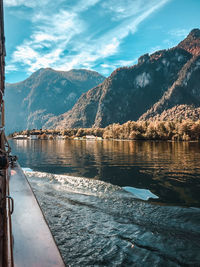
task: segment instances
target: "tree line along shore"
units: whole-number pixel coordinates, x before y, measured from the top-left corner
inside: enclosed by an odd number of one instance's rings
[[[117,123],[112,124],[104,128],[88,128],[66,129],[57,129],[53,130],[49,129],[31,130],[26,130],[18,132],[15,132],[9,135],[10,138],[16,138],[18,136],[27,137],[34,136],[36,137],[32,139],[85,139],[89,138],[98,139],[109,139],[132,140],[161,140],[184,141],[195,141],[200,140],[200,120],[196,121],[188,120],[183,120],[179,121],[129,121],[121,125]]]

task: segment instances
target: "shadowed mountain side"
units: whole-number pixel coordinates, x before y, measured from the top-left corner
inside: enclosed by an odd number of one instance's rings
[[[199,84],[200,72],[200,56],[195,56],[187,62],[179,73],[178,79],[156,104],[144,114],[140,118],[140,120],[146,120],[154,117],[158,118],[158,115],[175,106],[184,104],[189,105],[194,105],[194,107],[200,107],[200,88]],[[177,113],[178,115],[178,109],[176,109]],[[180,117],[174,116],[178,119]],[[165,121],[167,118],[165,116]],[[198,109],[195,111],[198,112]]]
[[[41,128],[50,117],[61,114],[71,109],[81,95],[83,93],[87,91],[91,88],[103,82],[105,78],[96,72],[87,70],[73,70],[65,72],[63,71],[58,71],[49,68],[45,69],[41,69],[31,75],[29,78],[22,82],[14,84],[6,84],[6,91],[5,99],[6,103],[6,115],[7,133],[24,129]]]
[[[83,126],[88,127],[93,124],[96,114],[98,107],[98,105],[101,95],[102,88],[104,83],[90,90],[86,93],[82,95],[72,109],[66,113],[63,114],[59,116],[55,116],[49,119],[45,124],[43,128],[67,128],[65,127],[74,128],[78,128]]]
[[[137,65],[127,68],[126,67],[115,70],[101,85],[91,89],[88,93],[81,96],[73,109],[68,112],[57,117],[50,118],[44,128],[102,127],[114,123],[123,123],[129,120],[144,120],[152,118],[178,105],[193,105],[192,109],[196,108],[200,106],[200,89],[199,85],[200,69],[200,29],[193,29],[186,38],[175,47],[168,50],[162,50],[150,55],[146,54],[140,57]],[[174,118],[182,117],[184,113],[181,106],[181,109],[176,108],[177,115],[171,116]],[[196,109],[195,114],[198,113],[198,109]],[[184,116],[187,116],[187,111]],[[180,113],[178,110],[182,110]]]
[[[192,54],[193,56],[183,67],[179,73],[178,79],[172,86],[154,106],[141,116],[139,120],[145,120],[149,119],[154,120],[158,119],[161,120],[186,119],[188,118],[195,120],[200,117],[200,111],[198,107],[200,106],[200,88],[199,84],[200,74],[200,29],[193,29],[189,34],[186,39],[179,43],[177,47],[184,49]]]
[[[151,55],[146,54],[138,59],[138,64],[128,68],[126,67],[117,69],[100,85],[92,89],[81,96],[73,108],[73,109],[68,112],[57,117],[50,118],[43,128],[63,128],[86,127],[103,127],[116,122],[123,123],[129,120],[136,120],[156,102],[161,98],[164,93],[175,82],[178,77],[178,72],[192,56],[190,53],[180,48],[171,48],[173,49],[159,51]]]

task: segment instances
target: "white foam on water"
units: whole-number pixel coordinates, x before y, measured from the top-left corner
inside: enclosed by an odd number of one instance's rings
[[[103,197],[108,195],[108,193],[111,194],[115,194],[116,191],[118,195],[119,194],[125,194],[124,190],[120,187],[116,185],[112,185],[112,184],[101,181],[83,177],[78,177],[65,175],[61,175],[49,173],[24,170],[24,172],[28,179],[36,181],[39,185],[47,181],[48,179],[48,184],[52,184],[50,185],[53,186],[55,190],[60,191],[65,191],[73,193],[77,193],[82,194],[98,196]]]
[[[148,198],[158,199],[159,197],[152,193],[150,190],[146,189],[142,189],[126,186],[127,187],[123,187],[123,189],[133,194],[134,196],[135,197],[139,199],[146,200],[150,199]]]
[[[200,215],[200,210],[196,210],[189,208],[173,207],[161,206],[138,200],[135,198],[146,199],[149,197],[158,197],[148,190],[129,187],[122,188],[102,181],[86,178],[31,171],[24,171],[29,180],[43,211],[57,243],[66,263],[72,266],[101,266],[105,262],[104,266],[136,266],[138,262],[143,262],[145,257],[146,266],[181,266],[185,264],[189,266],[191,262],[195,264],[199,261],[198,235],[200,231],[199,221]],[[129,265],[125,264],[127,262],[131,263]],[[174,264],[177,260],[178,264]]]
[[[22,167],[22,170],[25,172],[33,172],[33,170],[29,168],[25,167]]]
[[[148,200],[151,198],[156,199],[160,198],[147,189],[141,189],[128,186],[122,187],[101,181],[83,177],[70,176],[66,175],[61,175],[49,173],[41,172],[36,172],[29,168],[22,168],[28,179],[33,179],[39,181],[37,182],[43,181],[47,179],[53,184],[55,190],[60,191],[65,191],[82,194],[100,196],[102,197],[108,194],[112,194],[117,192],[118,196],[124,197],[124,193],[131,193],[132,197],[143,200]]]

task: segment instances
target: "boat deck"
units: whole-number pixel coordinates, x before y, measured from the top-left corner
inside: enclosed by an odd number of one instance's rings
[[[10,169],[11,173],[10,178],[10,194],[14,200],[15,207],[12,216],[12,230],[14,241],[13,255],[14,257],[14,266],[21,267],[48,267],[55,266],[60,267],[65,266],[62,259],[59,251],[56,245],[42,212],[31,188],[22,170],[18,164],[15,168]]]

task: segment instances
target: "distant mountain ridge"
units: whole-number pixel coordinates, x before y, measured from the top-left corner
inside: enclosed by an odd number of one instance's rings
[[[42,128],[70,128],[105,127],[110,124],[115,123],[124,123],[130,120],[163,120],[196,119],[200,118],[200,88],[199,84],[200,76],[200,29],[193,29],[186,38],[176,46],[170,49],[158,51],[150,55],[146,54],[140,57],[134,66],[118,68],[107,78],[95,72],[87,70],[72,70],[68,72],[62,72],[49,69],[43,69],[39,70],[33,74],[26,80],[20,83],[14,84],[7,84],[6,89],[6,102],[7,110],[6,114],[7,128],[7,132],[25,129]]]
[[[166,110],[178,105],[191,105],[195,107],[200,107],[200,89],[199,85],[200,71],[200,30],[194,28],[186,38],[175,47],[167,50],[163,50],[153,53],[152,55],[146,54],[140,57],[137,64],[131,67],[124,67],[116,70],[102,83],[81,96],[77,102],[71,110],[61,115],[55,117],[51,117],[44,126],[46,128],[63,128],[86,127],[104,127],[113,123],[123,123],[129,120],[145,120],[157,116]]]
[[[80,96],[91,88],[103,82],[105,78],[97,72],[81,69],[83,70],[58,71],[48,68],[44,69],[41,69],[32,74],[29,78],[21,82],[13,84],[6,84],[5,96],[6,108],[6,129],[8,133],[25,129],[41,128],[50,117],[58,115],[71,109]]]

